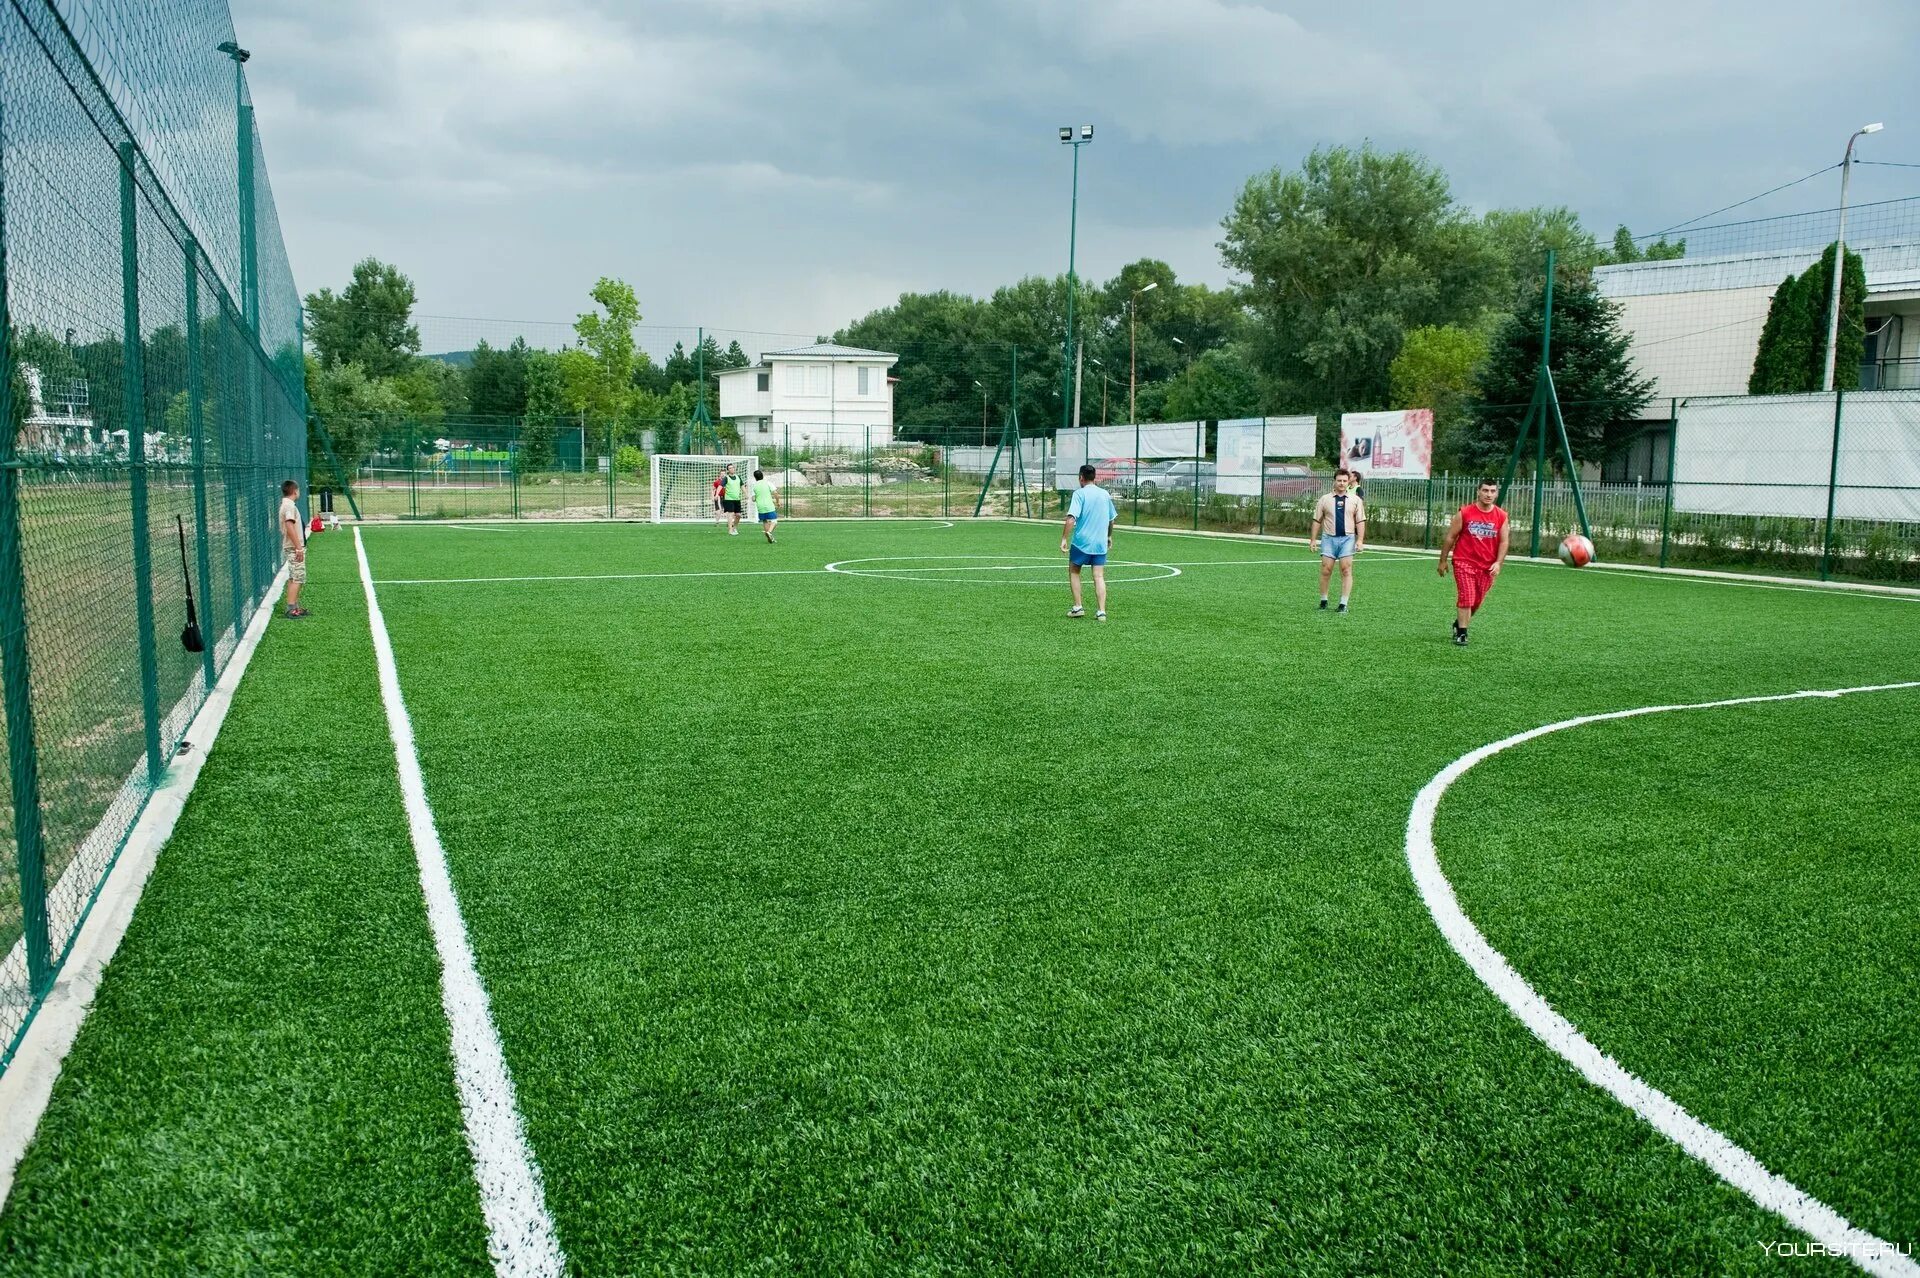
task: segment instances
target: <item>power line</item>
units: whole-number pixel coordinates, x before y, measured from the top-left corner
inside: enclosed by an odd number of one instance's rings
[[[1920,169],[1920,163],[1891,162],[1858,160],[1854,163],[1884,167],[1891,167]]]
[[[1745,205],[1798,185],[1841,166],[1836,162],[1799,178],[1742,200],[1688,220],[1644,238],[1657,238],[1691,226],[1706,219]]]

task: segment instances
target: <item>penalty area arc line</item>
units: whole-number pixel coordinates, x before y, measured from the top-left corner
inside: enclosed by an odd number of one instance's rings
[[[418,866],[430,928],[440,963],[443,1008],[448,1021],[456,1087],[488,1238],[488,1251],[499,1278],[560,1278],[568,1268],[545,1198],[541,1175],[528,1142],[513,1083],[471,947],[425,788],[412,727],[399,684],[395,659],[362,538],[355,529],[355,549],[368,612],[381,694],[396,758],[398,777]]]
[[[1446,941],[1481,981],[1533,1034],[1591,1083],[1602,1089],[1750,1199],[1866,1271],[1884,1278],[1920,1278],[1920,1265],[1889,1242],[1855,1226],[1832,1208],[1762,1165],[1757,1158],[1602,1051],[1543,998],[1490,943],[1464,911],[1440,865],[1433,835],[1438,806],[1449,788],[1476,765],[1504,751],[1548,735],[1584,725],[1666,713],[1920,689],[1920,680],[1854,687],[1746,697],[1698,703],[1650,706],[1576,717],[1511,735],[1461,756],[1428,781],[1415,798],[1405,833],[1405,855],[1421,896]]]

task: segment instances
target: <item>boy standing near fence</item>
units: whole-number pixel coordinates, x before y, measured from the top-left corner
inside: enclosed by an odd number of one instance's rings
[[[278,521],[288,568],[288,583],[286,591],[286,618],[301,618],[308,615],[307,610],[299,606],[299,598],[306,579],[306,537],[296,500],[299,490],[298,482],[290,479],[283,482]]]

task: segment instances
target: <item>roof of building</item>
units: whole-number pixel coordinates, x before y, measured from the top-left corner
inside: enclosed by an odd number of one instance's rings
[[[1597,267],[1593,276],[1601,294],[1612,298],[1766,287],[1775,287],[1790,274],[1799,274],[1819,259],[1826,245],[1754,253],[1621,264]],[[1847,248],[1861,256],[1869,294],[1920,290],[1920,242],[1883,243],[1848,243]]]
[[[823,342],[781,350],[769,350],[762,353],[762,361],[773,358],[880,358],[896,360],[900,357],[895,353],[855,347],[829,342]]]

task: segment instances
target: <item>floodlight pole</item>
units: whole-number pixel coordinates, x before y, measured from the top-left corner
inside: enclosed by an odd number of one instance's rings
[[[1092,126],[1084,125],[1077,128],[1066,126],[1061,129],[1061,142],[1071,147],[1073,154],[1069,258],[1063,355],[1062,429],[1073,425],[1074,335],[1075,295],[1077,291],[1076,259],[1077,251],[1077,209],[1078,151],[1092,141]]]
[[[1855,131],[1848,139],[1842,163],[1842,183],[1830,294],[1829,321],[1823,368],[1822,390],[1826,392],[1834,391],[1837,341],[1842,280],[1845,262],[1845,217],[1854,144],[1861,136],[1880,131],[1882,124],[1874,123]]]

